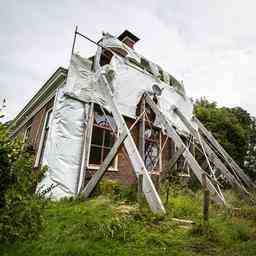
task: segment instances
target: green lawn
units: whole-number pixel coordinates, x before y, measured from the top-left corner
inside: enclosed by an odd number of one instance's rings
[[[0,245],[0,255],[36,255],[41,256],[64,255],[68,256],[77,255],[180,255],[186,256],[205,255],[256,256],[256,218],[254,209],[248,207],[241,214],[219,207],[211,205],[209,226],[201,226],[201,194],[196,194],[181,192],[170,195],[166,216],[158,216],[151,214],[146,204],[140,207],[135,203],[114,199],[110,196],[99,196],[85,202],[65,200],[60,202],[49,203],[45,212],[45,228],[41,233],[39,239]],[[172,220],[172,217],[192,220],[197,223],[193,225],[182,225]],[[246,207],[244,202],[236,201],[236,207]]]

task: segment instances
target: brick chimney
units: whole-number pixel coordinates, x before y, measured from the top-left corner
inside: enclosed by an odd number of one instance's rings
[[[140,39],[129,31],[127,30],[126,30],[118,36],[118,39],[128,46],[129,47],[133,49],[134,48],[134,44],[140,40]]]

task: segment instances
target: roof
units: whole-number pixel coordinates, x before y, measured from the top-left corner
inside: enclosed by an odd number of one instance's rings
[[[33,116],[32,113],[39,111],[41,107],[43,107],[47,101],[51,98],[54,93],[55,96],[55,93],[58,87],[62,84],[66,77],[67,73],[67,69],[63,68],[64,67],[59,67],[52,75],[44,84],[32,98],[18,114],[11,123],[10,127],[13,131],[13,133],[16,133],[26,122],[28,120]]]

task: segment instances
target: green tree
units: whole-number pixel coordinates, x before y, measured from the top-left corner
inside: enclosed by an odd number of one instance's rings
[[[252,117],[250,123],[250,130],[248,140],[248,146],[245,158],[245,167],[247,172],[254,181],[256,180],[256,118],[254,117]]]
[[[216,102],[209,102],[207,99],[203,98],[195,102],[194,112],[197,118],[212,132],[214,136],[224,148],[243,169],[245,166],[245,162],[248,149],[248,143],[250,132],[251,118],[248,112],[239,107],[234,108],[218,107]]]

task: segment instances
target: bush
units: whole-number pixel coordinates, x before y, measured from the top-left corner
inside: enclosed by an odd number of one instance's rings
[[[45,203],[41,195],[34,194],[36,185],[45,170],[41,170],[35,173],[32,173],[33,155],[19,139],[11,139],[8,134],[7,129],[4,125],[0,124],[0,240],[5,241],[11,241],[21,239],[34,238],[38,235],[43,226],[43,210]]]

